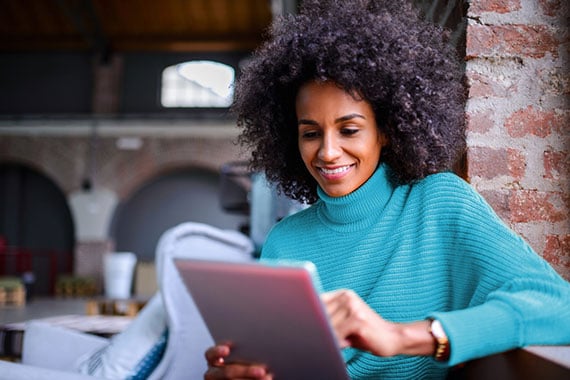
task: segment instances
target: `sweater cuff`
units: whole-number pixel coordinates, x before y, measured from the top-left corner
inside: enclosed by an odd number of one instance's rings
[[[448,364],[451,366],[474,359],[508,350],[521,345],[521,327],[516,312],[499,302],[489,302],[472,308],[448,312],[442,312],[434,313],[430,316],[440,321],[449,340],[451,349],[451,353]]]

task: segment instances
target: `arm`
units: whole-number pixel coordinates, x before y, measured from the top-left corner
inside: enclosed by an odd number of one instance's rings
[[[449,196],[451,208],[444,213],[428,214],[426,218],[433,225],[444,226],[438,236],[444,248],[435,252],[427,251],[417,252],[424,257],[434,257],[438,267],[437,272],[431,272],[438,278],[433,282],[442,285],[428,290],[441,294],[440,298],[445,300],[441,307],[418,315],[414,318],[433,317],[441,322],[450,342],[451,352],[449,364],[453,365],[464,361],[531,344],[570,344],[570,285],[566,282],[518,236],[504,225],[485,202],[465,185],[456,192],[464,195],[460,197]],[[340,343],[367,350],[382,356],[397,354],[432,355],[435,345],[432,337],[430,350],[425,321],[417,320],[411,323],[395,324],[383,320],[353,295],[347,294],[344,308],[329,306],[331,315],[338,309],[345,313],[337,313],[334,323]]]
[[[532,344],[550,345],[570,343],[570,284],[560,277],[545,260],[541,257],[519,236],[504,224],[482,197],[469,186],[465,185],[456,191],[457,197],[445,214],[439,214],[441,225],[451,226],[446,233],[454,238],[446,240],[450,248],[443,257],[439,256],[440,281],[448,285],[451,302],[446,309],[434,310],[427,316],[438,319],[442,324],[451,344],[451,355],[449,363],[452,365],[476,358]]]
[[[534,274],[528,273],[526,278],[518,278],[507,281],[500,288],[489,293],[483,303],[466,309],[433,313],[433,317],[441,321],[450,340],[452,349],[449,363],[454,364],[519,347],[530,345],[553,345],[570,343],[570,302],[570,287],[563,279],[549,278],[538,272]]]
[[[409,323],[393,323],[385,320],[373,310],[355,293],[349,290],[340,290],[323,294],[322,299],[341,347],[351,346],[371,353],[378,356],[413,355],[430,356],[434,354],[436,346],[435,341],[429,330],[430,320],[417,321]]]

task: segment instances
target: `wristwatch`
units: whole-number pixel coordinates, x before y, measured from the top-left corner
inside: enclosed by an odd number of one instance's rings
[[[436,319],[432,318],[429,327],[429,332],[432,336],[436,344],[436,348],[434,354],[434,359],[437,361],[443,362],[448,360],[450,355],[450,346],[449,341],[445,332],[440,322]]]

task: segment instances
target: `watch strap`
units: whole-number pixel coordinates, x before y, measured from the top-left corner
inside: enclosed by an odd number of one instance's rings
[[[435,351],[433,356],[435,360],[440,362],[444,362],[448,360],[450,356],[450,344],[447,336],[440,322],[436,319],[430,318],[430,322],[428,330],[432,336],[435,342]]]

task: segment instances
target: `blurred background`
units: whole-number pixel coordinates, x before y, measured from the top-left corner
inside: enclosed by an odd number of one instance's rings
[[[0,276],[21,276],[34,283],[35,295],[57,294],[58,279],[66,276],[94,279],[97,291],[101,290],[102,257],[106,252],[129,251],[136,254],[139,264],[152,264],[157,240],[165,230],[181,222],[196,221],[249,234],[259,246],[269,225],[290,211],[270,188],[257,199],[252,192],[258,173],[249,173],[244,163],[249,154],[234,143],[239,131],[228,109],[233,97],[232,85],[275,16],[299,11],[299,0],[0,0]],[[458,169],[490,202],[502,218],[532,243],[533,247],[568,278],[568,214],[563,218],[555,216],[567,209],[567,151],[568,137],[560,111],[568,101],[567,82],[556,80],[564,54],[541,57],[542,50],[563,49],[563,42],[542,38],[533,49],[535,34],[513,37],[513,48],[496,35],[513,22],[532,24],[539,20],[554,30],[567,4],[535,2],[516,6],[478,1],[415,0],[429,20],[448,27],[459,56],[466,64],[471,87],[467,110],[470,151]],[[540,140],[540,132],[505,132],[503,128],[527,124],[521,113],[529,111],[534,123],[551,122],[530,105],[538,102],[545,110],[553,109],[553,133]],[[547,205],[534,219],[530,218],[542,193],[562,201]],[[252,209],[262,210],[263,226],[256,225]],[[531,203],[522,203],[526,195],[535,197]],[[542,169],[538,160],[551,162]],[[527,30],[515,24],[516,33]]]
[[[238,132],[228,108],[232,100],[233,83],[251,54],[260,43],[272,19],[281,14],[297,12],[300,3],[293,0],[0,0],[0,275],[26,275],[34,284],[34,294],[50,295],[57,291],[57,281],[64,275],[95,278],[97,289],[101,287],[102,257],[107,251],[134,251],[140,263],[152,263],[157,240],[166,229],[184,221],[196,221],[251,234],[251,193],[252,175],[244,164],[248,154],[234,143]],[[454,5],[456,16],[455,23],[462,21],[463,9]],[[272,220],[281,217],[273,210],[269,216]],[[257,240],[262,241],[266,225]]]
[[[136,254],[140,263],[152,263],[157,240],[166,229],[184,221],[195,221],[249,233],[249,194],[252,180],[242,161],[248,157],[234,142],[238,132],[227,108],[232,100],[232,86],[241,66],[262,40],[263,33],[275,15],[297,9],[294,1],[242,0],[1,0],[0,5],[0,250],[0,275],[33,275],[35,294],[53,294],[61,275],[95,278],[100,289],[103,253],[114,251],[130,251]]]

